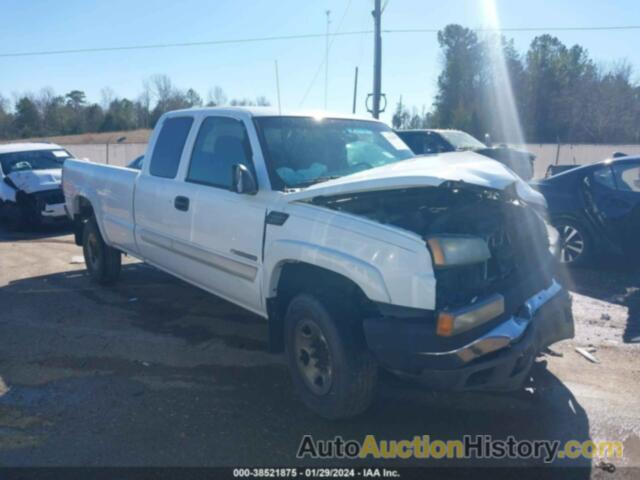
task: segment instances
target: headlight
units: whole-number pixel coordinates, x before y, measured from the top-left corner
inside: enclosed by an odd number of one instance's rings
[[[457,235],[438,235],[426,238],[427,244],[431,252],[435,267],[444,267],[466,265],[483,262],[489,259],[491,255],[487,243],[484,239],[478,237]]]

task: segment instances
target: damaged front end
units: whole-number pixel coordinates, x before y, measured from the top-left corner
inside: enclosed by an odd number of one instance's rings
[[[549,240],[550,228],[539,211],[522,200],[513,185],[502,190],[483,187],[462,182],[447,181],[436,187],[412,188],[354,193],[330,197],[316,197],[312,202],[331,209],[365,217],[378,222],[408,230],[422,237],[431,254],[436,284],[435,311],[418,311],[386,305],[379,305],[379,314],[364,320],[364,329],[368,344],[384,367],[407,374],[419,376],[433,387],[447,389],[485,389],[496,390],[516,388],[525,377],[536,355],[547,345],[573,336],[573,323],[568,295],[555,280],[556,262],[553,252],[554,240]]]
[[[14,186],[6,176],[4,181],[15,190],[11,199],[6,199],[3,204],[3,214],[6,218],[15,223],[25,223],[31,226],[36,226],[44,222],[65,219],[64,202],[64,195],[61,187],[28,193]]]

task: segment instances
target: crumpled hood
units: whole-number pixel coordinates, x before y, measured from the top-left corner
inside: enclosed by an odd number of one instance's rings
[[[61,185],[61,169],[47,169],[45,170],[28,170],[9,173],[7,176],[18,188],[26,193],[32,193],[40,191],[55,189]]]
[[[436,187],[447,181],[457,181],[494,189],[503,190],[515,183],[515,188],[518,195],[524,202],[547,206],[544,197],[532,188],[518,176],[499,162],[472,152],[452,152],[438,155],[421,156],[368,170],[313,185],[302,190],[287,194],[287,201],[304,201],[319,196],[332,196],[360,192],[421,187]]]

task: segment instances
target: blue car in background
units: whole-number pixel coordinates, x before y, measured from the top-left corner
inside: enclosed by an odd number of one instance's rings
[[[544,195],[548,203],[548,210],[551,222],[560,232],[560,246],[559,251],[560,261],[567,264],[582,265],[598,254],[615,254],[624,255],[637,264],[640,259],[640,156],[611,159],[571,169],[530,184]]]

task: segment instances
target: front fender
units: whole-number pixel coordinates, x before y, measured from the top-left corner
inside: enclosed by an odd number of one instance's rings
[[[264,285],[267,285],[267,297],[275,296],[282,266],[289,262],[302,262],[320,267],[334,272],[352,280],[364,293],[370,300],[386,303],[391,303],[391,297],[387,289],[382,275],[378,269],[362,260],[355,257],[331,248],[299,240],[287,240],[282,239],[273,241],[269,246],[269,255],[265,258]]]

